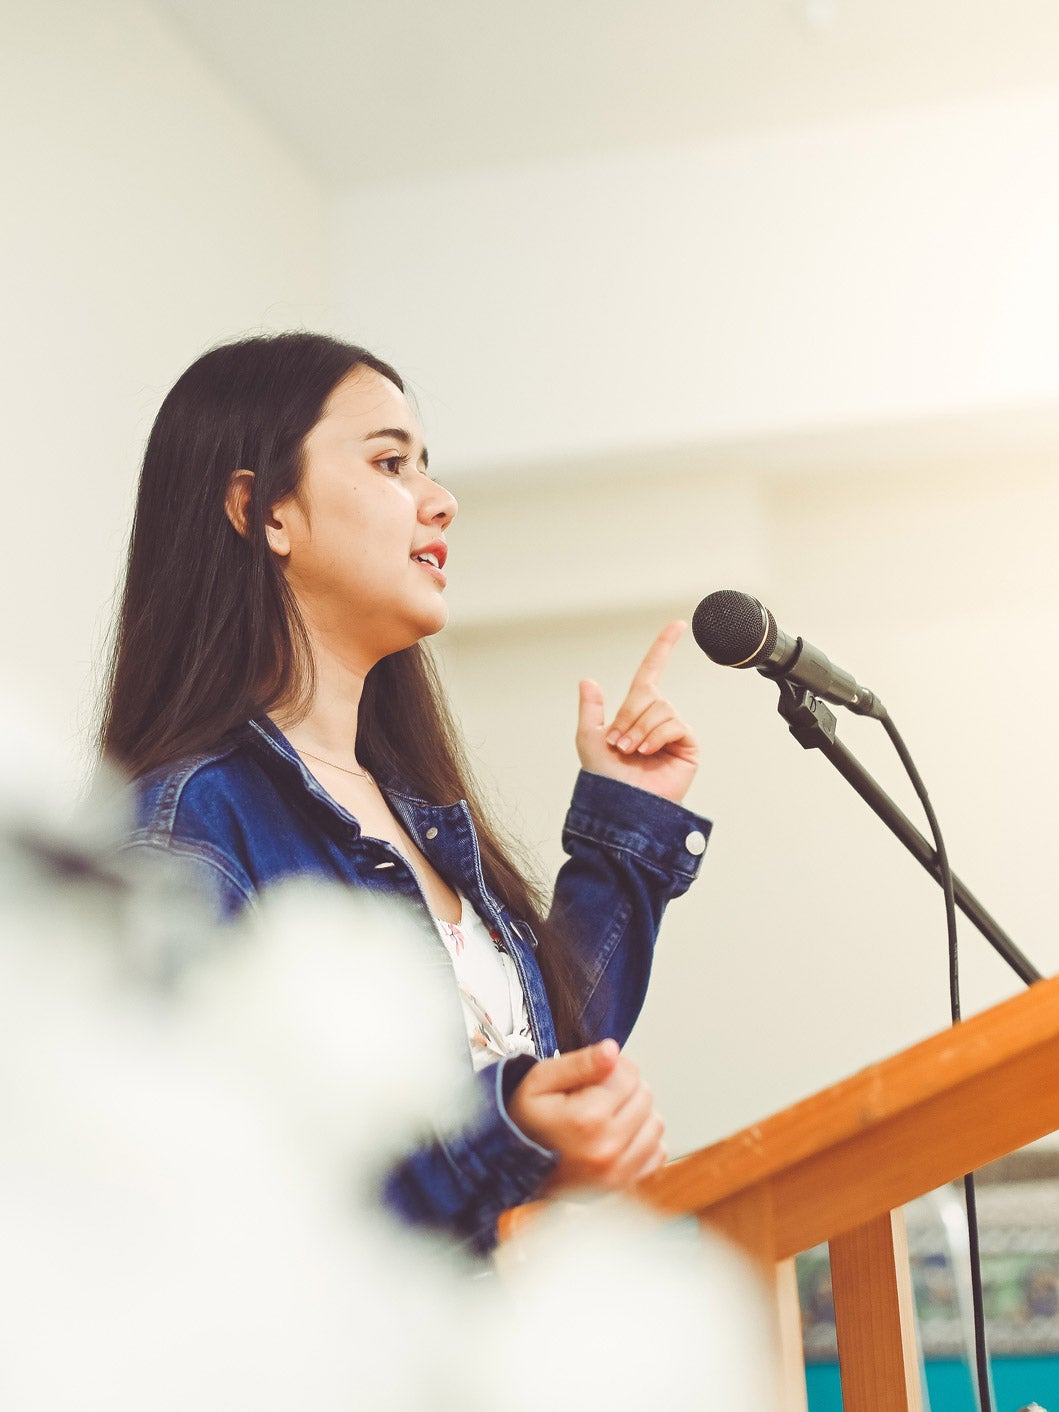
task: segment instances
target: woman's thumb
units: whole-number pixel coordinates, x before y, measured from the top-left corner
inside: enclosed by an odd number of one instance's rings
[[[571,1092],[603,1082],[613,1071],[620,1056],[620,1047],[614,1039],[606,1039],[598,1043],[560,1055],[537,1066],[535,1087],[538,1092]]]

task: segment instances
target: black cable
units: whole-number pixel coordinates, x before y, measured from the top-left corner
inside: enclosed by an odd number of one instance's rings
[[[964,1180],[971,1272],[973,1314],[975,1337],[975,1357],[977,1381],[982,1412],[990,1412],[990,1375],[985,1330],[985,1323],[975,1185],[973,1174],[966,1174]]]
[[[895,748],[919,798],[931,829],[945,902],[948,943],[950,1009],[953,1026],[961,1020],[959,987],[958,948],[953,881],[947,853],[938,822],[924,783],[894,723],[887,713],[882,719],[882,724]]]
[[[925,786],[898,731],[888,714],[884,713],[880,719],[910,779],[927,817],[934,843],[945,904],[948,944],[950,1008],[953,1026],[961,1020],[959,986],[958,945],[954,888],[947,853],[936,816]],[[971,1273],[976,1372],[980,1412],[992,1412],[989,1364],[986,1340],[974,1174],[966,1174],[964,1180]]]

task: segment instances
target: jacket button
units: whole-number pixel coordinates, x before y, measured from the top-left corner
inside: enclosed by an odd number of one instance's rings
[[[698,830],[694,830],[686,837],[684,846],[688,852],[694,856],[699,856],[704,853],[706,846],[706,839],[703,833]]]
[[[438,834],[438,829],[435,827],[430,827],[425,834],[426,839],[431,840],[435,838]]]

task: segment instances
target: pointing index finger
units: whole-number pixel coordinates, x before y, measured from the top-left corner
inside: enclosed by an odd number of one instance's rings
[[[682,620],[675,620],[662,629],[648,650],[634,677],[634,685],[653,685],[657,684],[672,652],[673,647],[687,629],[687,623]]]

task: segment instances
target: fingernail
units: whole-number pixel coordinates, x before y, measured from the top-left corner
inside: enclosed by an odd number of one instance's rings
[[[625,736],[618,741],[618,748],[625,753],[632,749],[632,742],[629,737]]]
[[[649,751],[649,747],[646,742],[641,744],[638,748],[638,753],[643,754],[647,754]]]
[[[607,744],[614,745],[619,741],[619,733],[616,729],[612,729],[605,737]]]

